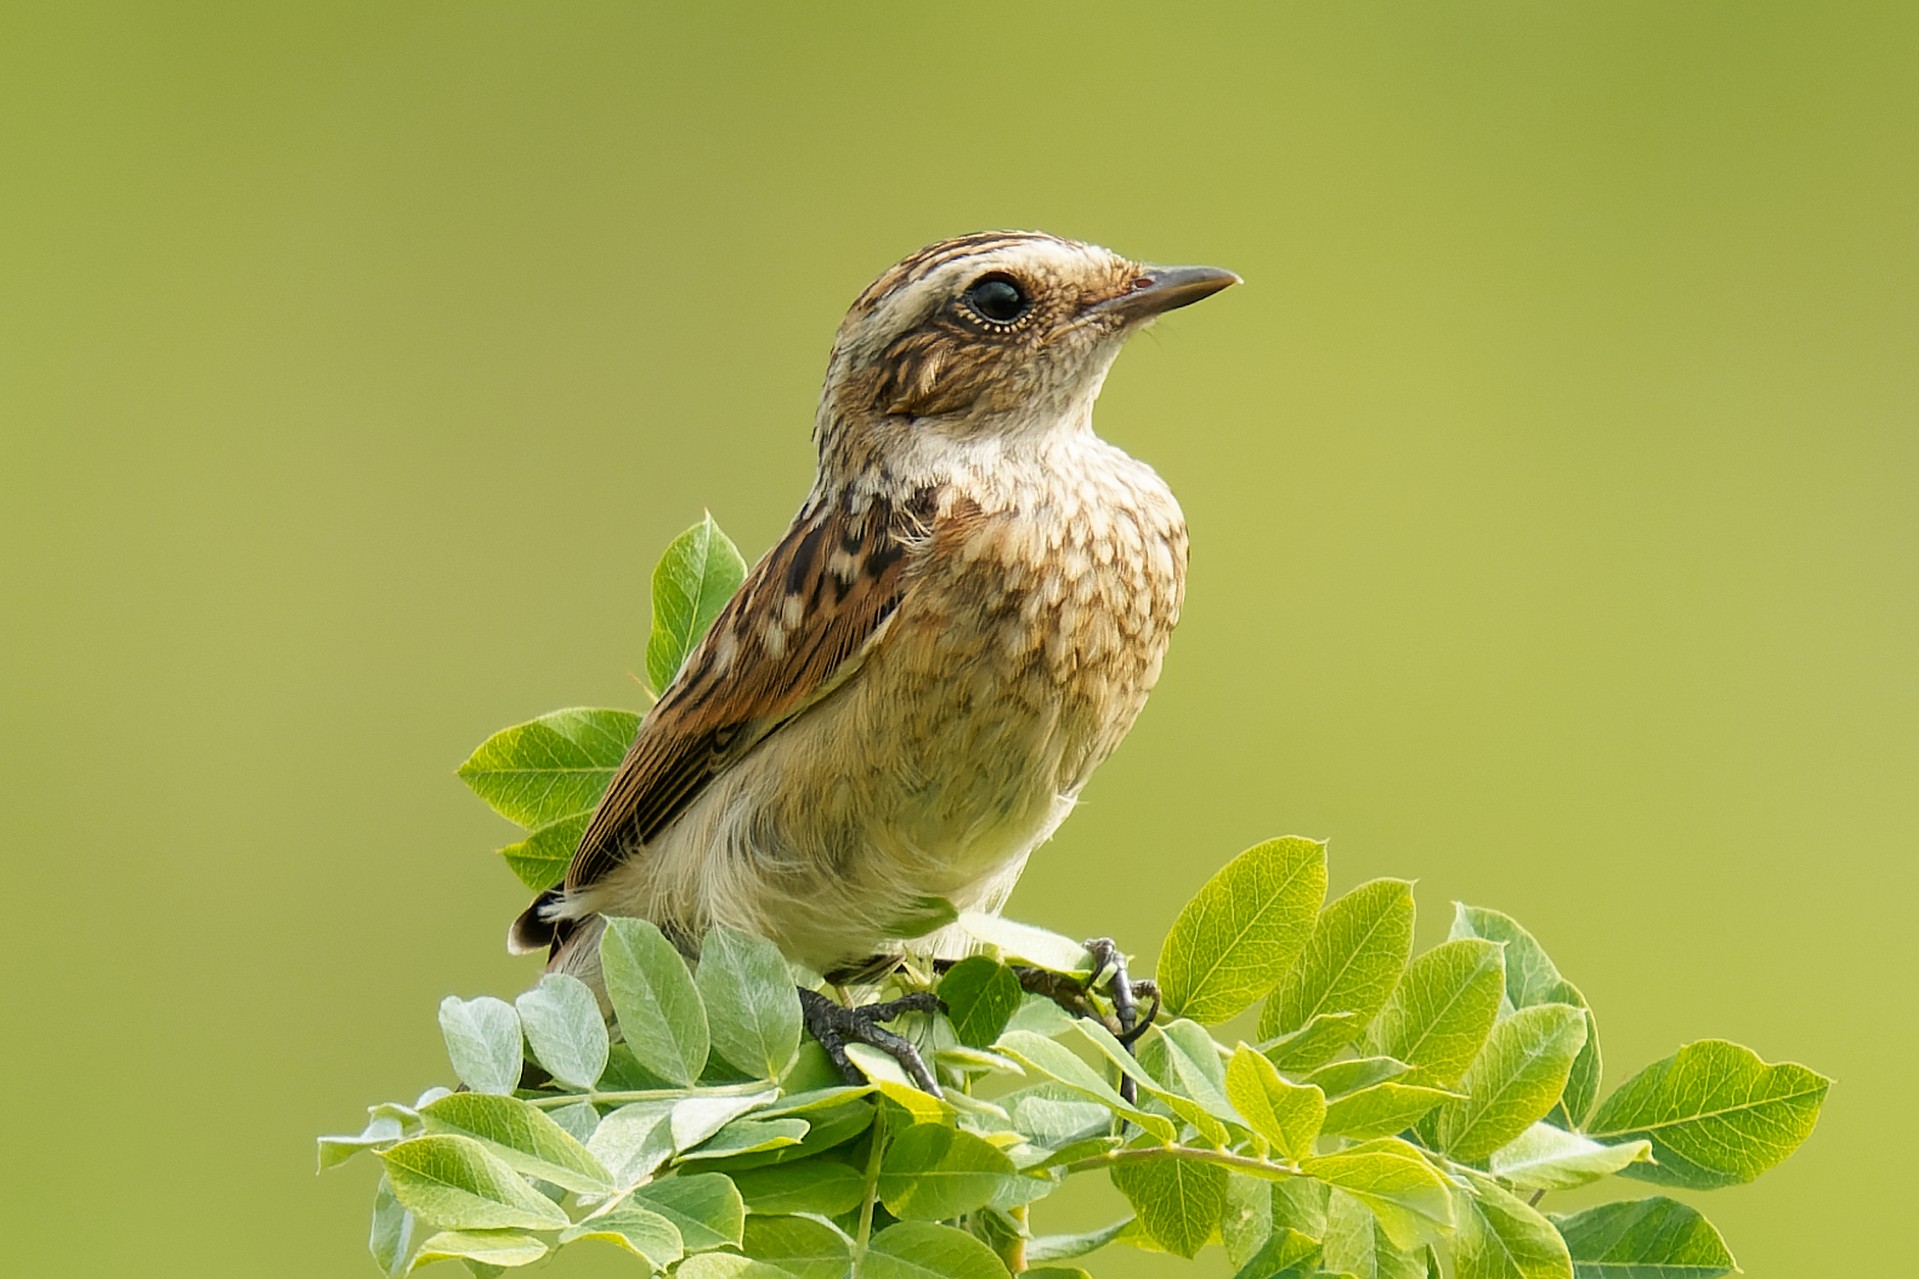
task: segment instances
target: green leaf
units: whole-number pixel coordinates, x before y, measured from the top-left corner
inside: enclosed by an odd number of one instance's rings
[[[1495,1025],[1484,1048],[1458,1085],[1466,1099],[1447,1103],[1434,1113],[1439,1149],[1459,1160],[1476,1163],[1516,1138],[1550,1111],[1562,1093],[1570,1067],[1584,1042],[1586,1026],[1583,1010],[1568,1005],[1548,1004],[1523,1008]]]
[[[1454,1222],[1448,1183],[1410,1144],[1390,1138],[1383,1138],[1303,1161],[1302,1172],[1358,1199],[1374,1214],[1396,1247],[1410,1250],[1443,1234]]]
[[[410,1270],[435,1261],[462,1259],[477,1261],[485,1265],[501,1267],[517,1267],[539,1260],[548,1252],[547,1245],[535,1236],[516,1230],[442,1231],[427,1239],[411,1265]]]
[[[1014,1127],[1031,1142],[1042,1147],[1060,1147],[1086,1138],[1104,1135],[1112,1125],[1112,1112],[1103,1104],[1084,1100],[1056,1084],[1046,1083],[1000,1099],[1009,1109]]]
[[[1021,964],[1067,975],[1090,977],[1092,960],[1084,945],[1059,934],[983,912],[963,910],[957,920],[958,927],[970,937],[991,947],[1004,962]]]
[[[1664,1196],[1602,1205],[1574,1215],[1552,1218],[1570,1250],[1576,1279],[1717,1279],[1738,1269],[1719,1232],[1696,1210]]]
[[[533,892],[542,892],[562,880],[592,815],[589,810],[542,825],[524,840],[502,847],[499,852],[512,872]]]
[[[1236,1273],[1233,1279],[1316,1279],[1324,1273],[1320,1268],[1322,1249],[1318,1241],[1298,1231],[1283,1227],[1272,1232],[1254,1255]]]
[[[1389,1136],[1405,1131],[1442,1103],[1459,1096],[1445,1090],[1387,1080],[1328,1103],[1322,1131],[1355,1139],[1364,1139]]]
[[[947,1226],[924,1222],[901,1222],[876,1233],[860,1266],[860,1279],[1010,1279],[1004,1265],[988,1246],[968,1234]]]
[[[664,691],[744,578],[748,568],[741,554],[708,514],[668,544],[654,571],[652,581],[652,627],[646,653],[646,671],[654,689]]]
[[[682,1154],[682,1162],[689,1162],[706,1159],[717,1159],[798,1146],[809,1130],[807,1121],[795,1118],[771,1120],[740,1119],[730,1123],[695,1149]]]
[[[832,1160],[814,1159],[739,1172],[732,1176],[749,1212],[770,1215],[808,1213],[829,1217],[838,1216],[860,1206],[864,1192],[864,1178],[852,1166]]]
[[[1286,1179],[1270,1184],[1270,1221],[1275,1228],[1289,1228],[1316,1239],[1325,1233],[1331,1188],[1325,1183],[1306,1177]]]
[[[847,1279],[851,1262],[851,1240],[841,1231],[825,1221],[798,1216],[755,1216],[746,1221],[743,1249],[749,1256],[773,1265],[798,1279]]]
[[[1272,1200],[1275,1183],[1242,1177],[1229,1179],[1227,1202],[1220,1224],[1221,1241],[1228,1259],[1235,1268],[1243,1266],[1258,1253],[1272,1233]]]
[[[863,1100],[806,1115],[810,1129],[797,1147],[773,1151],[766,1155],[752,1157],[755,1165],[792,1160],[803,1160],[853,1141],[871,1126],[877,1107]]]
[[[1299,962],[1265,1004],[1258,1028],[1262,1039],[1303,1029],[1320,1013],[1355,1012],[1355,1022],[1320,1022],[1326,1029],[1314,1044],[1296,1043],[1289,1054],[1299,1064],[1321,1065],[1343,1047],[1381,1010],[1406,967],[1412,951],[1415,910],[1410,882],[1383,878],[1362,885],[1329,904],[1321,913]]]
[[[368,1249],[377,1265],[390,1277],[404,1274],[412,1247],[416,1224],[415,1216],[394,1196],[388,1177],[382,1175],[376,1191]]]
[[[1455,902],[1455,916],[1449,931],[1449,939],[1478,938],[1504,944],[1506,998],[1511,1007],[1517,1009],[1558,1000],[1551,998],[1563,978],[1534,937],[1509,916],[1501,912]]]
[[[580,1239],[595,1239],[611,1243],[643,1259],[656,1271],[662,1271],[678,1262],[684,1254],[682,1239],[676,1226],[662,1215],[627,1201],[602,1214],[591,1218],[562,1232],[559,1241],[564,1244]]]
[[[1215,1120],[1244,1128],[1245,1120],[1227,1097],[1225,1066],[1220,1047],[1205,1028],[1190,1020],[1178,1019],[1153,1026],[1139,1044],[1140,1062],[1170,1089],[1182,1090],[1184,1095],[1154,1086],[1162,1098],[1174,1101],[1189,1101],[1189,1105],[1174,1107],[1184,1118],[1202,1128],[1206,1126],[1188,1115],[1194,1105]],[[1103,1047],[1110,1058],[1119,1045],[1102,1029]],[[1086,1037],[1092,1037],[1091,1022],[1082,1018],[1075,1025]]]
[[[710,1033],[705,1010],[684,959],[651,921],[608,916],[599,947],[607,992],[626,1044],[643,1067],[664,1079],[688,1088],[698,1082],[710,1052]]]
[[[1225,1070],[1226,1095],[1246,1123],[1284,1158],[1295,1160],[1311,1156],[1328,1108],[1319,1088],[1290,1083],[1257,1051],[1242,1043],[1236,1048]]]
[[[1452,1244],[1457,1279],[1575,1279],[1566,1244],[1552,1224],[1534,1209],[1498,1185],[1494,1180],[1468,1170],[1459,1170],[1467,1189],[1458,1193],[1458,1228]]]
[[[1111,1180],[1134,1208],[1139,1224],[1149,1238],[1168,1251],[1187,1258],[1194,1257],[1220,1224],[1226,1205],[1228,1174],[1222,1167],[1186,1159],[1168,1158],[1141,1162],[1117,1164],[1110,1169]]]
[[[1619,1172],[1630,1164],[1650,1159],[1651,1144],[1643,1139],[1609,1146],[1541,1122],[1491,1154],[1490,1171],[1523,1190],[1567,1190]]]
[[[1171,1142],[1178,1136],[1176,1127],[1163,1116],[1148,1113],[1128,1104],[1110,1084],[1082,1060],[1061,1044],[1026,1031],[1014,1030],[1002,1035],[999,1048],[1030,1070],[1064,1085],[1074,1092],[1105,1105],[1108,1109],[1129,1119],[1163,1142]]]
[[[609,1112],[599,1123],[586,1143],[588,1151],[608,1170],[616,1186],[629,1187],[651,1175],[675,1153],[669,1120],[676,1102],[663,1099],[629,1104]]]
[[[961,1043],[980,1048],[989,1048],[994,1044],[1020,1006],[1024,993],[1017,975],[1009,968],[986,956],[973,956],[962,960],[946,973],[938,988],[938,995],[946,1005],[951,1026]]]
[[[323,1172],[337,1166],[358,1153],[382,1148],[401,1141],[405,1135],[402,1121],[394,1115],[371,1113],[367,1126],[357,1135],[340,1134],[323,1136],[318,1139],[318,1171]]]
[[[1016,1062],[990,1049],[969,1047],[958,1043],[942,1043],[933,1050],[935,1062],[970,1076],[995,1075],[1010,1076],[1023,1076],[1024,1071]],[[981,1098],[968,1096],[967,1101],[974,1104],[988,1104]]]
[[[610,1038],[595,995],[583,982],[567,973],[546,973],[535,987],[519,996],[515,1002],[521,1026],[537,1060],[560,1084],[583,1091],[592,1089],[607,1065]]]
[[[1228,1207],[1221,1221],[1221,1235],[1229,1260],[1237,1267],[1246,1267],[1262,1254],[1274,1255],[1264,1247],[1275,1234],[1290,1230],[1311,1239],[1325,1235],[1330,1187],[1307,1177],[1288,1177],[1275,1182],[1240,1177],[1231,1179],[1228,1192]]]
[[[1225,1098],[1223,1072],[1214,1040],[1196,1023],[1182,1020],[1151,1028],[1141,1045],[1141,1056],[1137,1061],[1105,1026],[1088,1017],[1075,1020],[1072,1031],[1092,1044],[1116,1070],[1135,1081],[1139,1088],[1172,1111],[1180,1121],[1195,1126],[1204,1142],[1216,1149],[1226,1149],[1234,1139],[1225,1124],[1244,1129],[1245,1121]],[[1191,1096],[1162,1084],[1157,1076],[1160,1070],[1170,1071],[1176,1084],[1190,1092]]]
[[[1583,1124],[1591,1115],[1601,1083],[1603,1064],[1599,1043],[1596,1017],[1576,987],[1566,981],[1559,989],[1560,999],[1556,1001],[1583,1008],[1586,1024],[1586,1037],[1580,1053],[1575,1059],[1559,1104],[1554,1113],[1563,1122],[1570,1125]]]
[[[1395,1058],[1416,1067],[1404,1082],[1448,1087],[1457,1082],[1476,1058],[1497,1018],[1505,982],[1500,945],[1480,939],[1463,939],[1444,943],[1414,959],[1369,1031],[1367,1041],[1370,1052]]]
[[[704,1252],[720,1247],[741,1245],[745,1219],[745,1205],[732,1181],[723,1174],[706,1173],[693,1175],[677,1175],[653,1181],[633,1191],[626,1202],[664,1217],[678,1229],[687,1253]]]
[[[836,1110],[850,1103],[870,1095],[875,1091],[872,1085],[846,1085],[836,1083],[803,1092],[786,1092],[763,1111],[761,1118],[801,1116],[813,1119],[822,1111]],[[833,1079],[839,1079],[836,1072]]]
[[[560,1229],[569,1224],[564,1213],[526,1183],[513,1169],[475,1140],[461,1136],[428,1135],[399,1144],[380,1154],[395,1198],[422,1219],[446,1227],[469,1229]]]
[[[583,1100],[574,1103],[544,1110],[544,1114],[578,1142],[584,1144],[596,1130],[600,1121],[600,1114],[592,1103]]]
[[[1424,1255],[1398,1247],[1386,1233],[1374,1214],[1357,1199],[1340,1191],[1333,1191],[1329,1199],[1327,1227],[1323,1239],[1323,1263],[1331,1269],[1349,1273],[1357,1279],[1427,1279]]]
[[[602,1195],[612,1189],[611,1175],[589,1151],[544,1113],[518,1099],[467,1092],[442,1097],[423,1109],[428,1131],[473,1138],[517,1172],[581,1193]]]
[[[951,1123],[957,1119],[957,1108],[949,1102],[926,1093],[908,1077],[899,1062],[890,1054],[870,1045],[854,1043],[846,1047],[848,1059],[874,1086],[878,1094],[903,1111],[915,1122]]]
[[[794,1279],[787,1271],[774,1265],[735,1254],[708,1252],[687,1258],[673,1272],[675,1279]]]
[[[450,1060],[461,1081],[475,1092],[509,1094],[519,1085],[523,1062],[522,1034],[518,1016],[511,1005],[487,995],[468,1001],[450,995],[439,1005],[439,1022]]]
[[[1049,1153],[1039,1150],[1022,1150],[1016,1156],[1016,1162],[1025,1173],[1036,1173],[1103,1156],[1126,1145],[1123,1137],[1109,1135],[1075,1141]]]
[[[1284,836],[1249,848],[1223,867],[1180,912],[1160,952],[1157,975],[1168,1011],[1209,1025],[1227,1020],[1273,990],[1298,958],[1312,932],[1326,888],[1325,846],[1323,842]]]
[[[674,1152],[680,1152],[698,1146],[741,1117],[770,1105],[779,1096],[776,1088],[746,1095],[694,1095],[674,1103],[670,1118]]]
[[[594,809],[637,731],[640,717],[631,711],[597,708],[571,708],[550,713],[493,734],[457,771],[457,775],[483,800],[503,816],[530,830]]]
[[[1115,1240],[1135,1219],[1129,1217],[1104,1227],[1089,1231],[1072,1234],[1037,1236],[1026,1243],[1026,1258],[1029,1266],[1043,1265],[1047,1263],[1075,1259],[1089,1254]]]
[[[1018,1176],[1011,1160],[994,1145],[971,1133],[933,1123],[919,1123],[905,1129],[892,1140],[885,1153],[878,1184],[880,1200],[891,1213],[902,1220],[932,1221],[956,1217],[989,1204]]]
[[[1608,1143],[1648,1139],[1657,1163],[1631,1165],[1623,1174],[1667,1185],[1706,1189],[1750,1181],[1791,1154],[1811,1132],[1831,1080],[1797,1063],[1767,1064],[1748,1048],[1718,1039],[1693,1043],[1628,1080],[1600,1106],[1587,1135]]]
[[[1373,1056],[1355,1058],[1328,1064],[1305,1075],[1299,1082],[1311,1083],[1320,1088],[1330,1101],[1405,1075],[1411,1069],[1406,1064],[1390,1057]]]
[[[1312,1070],[1325,1061],[1330,1043],[1348,1044],[1364,1033],[1365,1023],[1357,1012],[1317,1013],[1301,1028],[1260,1042],[1259,1048],[1278,1069],[1294,1073]]]
[[[1455,915],[1450,934],[1454,939],[1476,937],[1505,944],[1506,1004],[1512,1009],[1555,1003],[1570,1004],[1586,1011],[1587,1038],[1570,1071],[1561,1104],[1567,1126],[1578,1126],[1590,1116],[1600,1082],[1602,1064],[1596,1022],[1581,992],[1565,980],[1534,937],[1509,916],[1497,911],[1455,903]]]
[[[800,1002],[790,969],[778,948],[768,940],[716,923],[702,944],[695,982],[706,1011],[712,1049],[730,1064],[758,1078],[777,1079],[788,1069],[797,1054],[803,1028]]]

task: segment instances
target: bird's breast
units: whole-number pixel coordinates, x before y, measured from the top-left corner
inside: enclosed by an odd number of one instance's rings
[[[1073,795],[1128,731],[1155,682],[1182,599],[1186,551],[1185,523],[1169,490],[1148,467],[1093,440],[1084,453],[996,476],[992,485],[945,487],[891,632],[862,675],[875,729],[884,721],[904,725],[885,751],[887,760],[934,788],[951,788],[950,810],[973,809],[972,820]]]

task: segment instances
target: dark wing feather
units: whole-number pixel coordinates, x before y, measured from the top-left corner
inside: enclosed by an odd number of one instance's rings
[[[645,720],[599,804],[569,867],[564,886],[573,891],[604,878],[636,847],[655,837],[718,775],[848,676],[894,612],[905,590],[908,547],[925,532],[933,501],[930,491],[905,506],[869,502],[857,514],[830,502],[804,511],[782,540],[755,566]],[[538,918],[545,895],[514,926],[515,949],[530,949],[556,941],[554,925]]]

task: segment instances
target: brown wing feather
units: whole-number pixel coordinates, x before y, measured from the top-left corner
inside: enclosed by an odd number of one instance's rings
[[[756,565],[643,723],[589,825],[565,878],[569,890],[594,883],[615,868],[632,848],[653,838],[718,775],[845,678],[894,612],[906,587],[907,551],[925,529],[933,495],[929,492],[904,508],[869,502],[855,515],[842,502],[804,511],[779,544]]]

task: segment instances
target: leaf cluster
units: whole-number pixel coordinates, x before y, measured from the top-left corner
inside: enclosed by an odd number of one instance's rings
[[[1602,1055],[1594,1012],[1527,931],[1499,911],[1457,905],[1448,940],[1415,956],[1412,884],[1381,878],[1328,901],[1325,845],[1282,837],[1236,856],[1180,911],[1157,958],[1162,1013],[1130,1048],[1121,1045],[1093,958],[1079,942],[995,916],[957,915],[979,952],[936,975],[912,961],[859,999],[936,988],[947,1011],[898,1023],[942,1077],[944,1099],[919,1092],[888,1057],[854,1046],[864,1081],[848,1085],[804,1035],[797,985],[822,986],[762,939],[716,926],[693,968],[650,922],[612,918],[600,942],[607,1001],[570,976],[551,973],[516,1000],[447,998],[438,1016],[458,1088],[373,1107],[361,1132],[319,1139],[322,1170],[367,1153],[380,1164],[369,1249],[389,1276],[447,1259],[492,1276],[587,1239],[625,1250],[640,1273],[695,1279],[1084,1279],[1079,1260],[1111,1244],[1188,1257],[1217,1244],[1243,1279],[1565,1279],[1727,1275],[1735,1265],[1718,1231],[1692,1206],[1661,1196],[1624,1200],[1562,1217],[1539,1211],[1541,1196],[1613,1177],[1697,1191],[1749,1181],[1786,1157],[1810,1134],[1829,1081],[1801,1065],[1767,1063],[1740,1045],[1705,1039],[1639,1071],[1602,1099]],[[470,788],[528,833],[501,853],[533,890],[556,883],[638,725],[629,710],[559,710],[490,737],[459,770]],[[657,688],[668,684],[743,575],[745,563],[709,517],[673,541],[656,572],[647,672]],[[1048,1235],[1033,1220],[1069,1176],[1106,1176],[1126,1209],[1099,1231]],[[931,900],[903,936],[956,921],[950,904]],[[1078,1018],[1028,988],[1087,990]]]
[[[625,1249],[642,1272],[698,1279],[905,1279],[1080,1275],[1079,1259],[1112,1243],[1190,1257],[1217,1243],[1245,1279],[1323,1276],[1488,1279],[1731,1273],[1735,1263],[1718,1233],[1695,1208],[1663,1196],[1628,1200],[1561,1217],[1540,1212],[1539,1196],[1614,1176],[1694,1190],[1747,1182],[1789,1155],[1811,1131],[1828,1081],[1721,1040],[1690,1044],[1600,1097],[1600,1058],[1591,1010],[1527,931],[1499,912],[1458,906],[1449,940],[1415,957],[1411,885],[1377,879],[1327,903],[1325,846],[1288,837],[1256,845],[1228,863],[1179,914],[1157,961],[1165,1011],[1128,1052],[1100,1018],[1074,1017],[1023,987],[1022,970],[1098,982],[1084,948],[1059,936],[987,916],[960,916],[981,951],[934,978],[908,965],[874,995],[933,986],[949,1010],[903,1024],[944,1081],[944,1100],[917,1091],[889,1058],[855,1048],[865,1081],[847,1085],[803,1033],[796,973],[766,940],[716,926],[693,968],[651,923],[611,919],[601,943],[611,1017],[577,979],[551,973],[515,1001],[447,998],[439,1018],[461,1091],[434,1088],[413,1103],[374,1106],[361,1133],[320,1139],[322,1168],[369,1151],[381,1165],[370,1250],[388,1275],[449,1258],[491,1275],[585,1239]],[[1129,1210],[1103,1230],[1061,1236],[1036,1229],[1035,1209],[1071,1175],[1105,1174]],[[1227,1021],[1249,1026],[1249,1038],[1219,1035]]]

